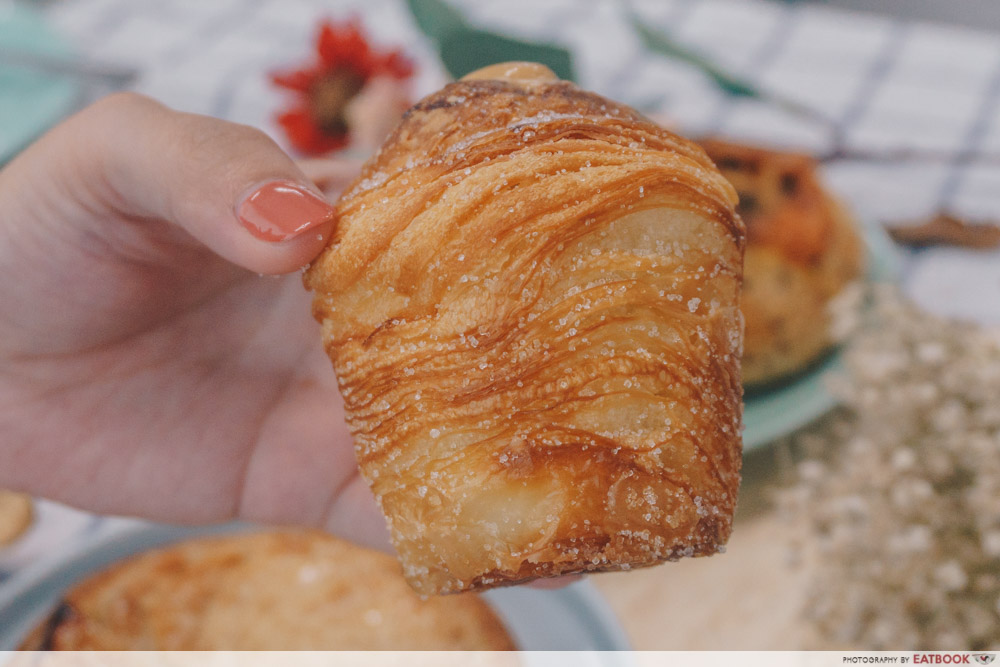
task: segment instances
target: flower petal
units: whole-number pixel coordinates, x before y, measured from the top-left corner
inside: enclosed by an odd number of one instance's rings
[[[281,87],[304,93],[308,93],[311,87],[322,71],[316,67],[272,73],[270,76],[273,83]]]
[[[378,73],[382,73],[390,75],[398,79],[407,79],[413,75],[415,68],[413,62],[403,54],[401,50],[398,49],[382,56]]]
[[[277,121],[283,128],[291,144],[301,153],[313,155],[327,153],[343,147],[347,144],[347,133],[336,135],[325,134],[319,130],[306,110],[302,109],[294,109],[278,115]]]

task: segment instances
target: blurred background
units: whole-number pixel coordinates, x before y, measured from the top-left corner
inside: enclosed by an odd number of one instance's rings
[[[634,106],[654,120],[695,140],[723,140],[709,152],[739,189],[759,272],[748,263],[747,303],[761,302],[758,322],[748,317],[748,335],[759,335],[760,381],[747,385],[744,484],[735,534],[727,554],[635,572],[590,577],[636,649],[873,649],[1000,650],[1000,216],[1000,5],[994,0],[822,0],[795,2],[764,0],[354,0],[52,0],[29,2],[0,1],[0,165],[64,115],[113,90],[136,90],[181,109],[260,127],[298,158],[359,159],[373,151],[409,103],[488,61],[538,59],[590,90]],[[12,495],[0,495],[0,525],[9,546],[0,548],[0,575],[9,587],[40,554],[68,553],[129,523]],[[331,76],[343,67],[322,44],[350,42],[355,30],[379,70],[355,86]]]
[[[961,0],[957,2],[941,2],[934,0],[881,0],[877,2],[862,0],[809,0],[847,9],[898,16],[906,18],[948,23],[983,29],[1000,30],[1000,7],[990,0]]]

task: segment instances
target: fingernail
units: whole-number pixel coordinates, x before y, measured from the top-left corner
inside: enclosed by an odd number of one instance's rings
[[[262,240],[273,242],[291,239],[328,220],[334,213],[333,207],[321,197],[304,187],[288,181],[279,181],[265,184],[254,191],[241,202],[237,209],[237,215],[241,223],[256,237]]]

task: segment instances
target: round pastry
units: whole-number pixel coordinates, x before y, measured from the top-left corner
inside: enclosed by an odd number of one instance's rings
[[[832,345],[830,304],[847,285],[861,276],[863,269],[863,244],[848,213],[821,185],[815,160],[808,156],[717,140],[705,140],[701,144],[739,193],[738,210],[747,227],[747,242],[742,303],[746,326],[742,372],[745,385],[752,387],[777,382],[807,367]]]
[[[752,389],[783,378],[808,365],[810,361],[819,357],[830,346],[829,319],[825,300],[821,297],[806,268],[789,260],[776,249],[763,246],[750,246],[746,250],[744,288],[742,307],[746,324],[743,364],[748,369],[744,374],[744,382]]]
[[[719,551],[730,533],[741,465],[740,290],[744,228],[735,211],[736,193],[698,146],[646,120],[634,110],[557,79],[544,67],[506,64],[453,83],[417,103],[337,204],[339,223],[329,246],[304,275],[342,391],[362,473],[379,501],[409,582],[421,593],[462,591],[575,572],[628,568]]]
[[[31,525],[34,513],[32,500],[28,495],[0,489],[0,547],[10,544],[18,538]]]
[[[319,532],[272,532],[193,540],[135,556],[78,585],[67,594],[55,611],[27,640],[22,649],[85,650],[507,650],[515,648],[502,625],[486,604],[473,594],[446,598],[420,599],[404,581],[395,558],[341,541]]]

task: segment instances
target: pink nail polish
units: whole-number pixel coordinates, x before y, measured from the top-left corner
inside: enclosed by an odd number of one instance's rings
[[[256,237],[262,240],[274,242],[291,239],[328,220],[335,211],[330,204],[308,189],[291,182],[278,181],[265,184],[247,196],[237,208],[237,215],[241,223]]]

